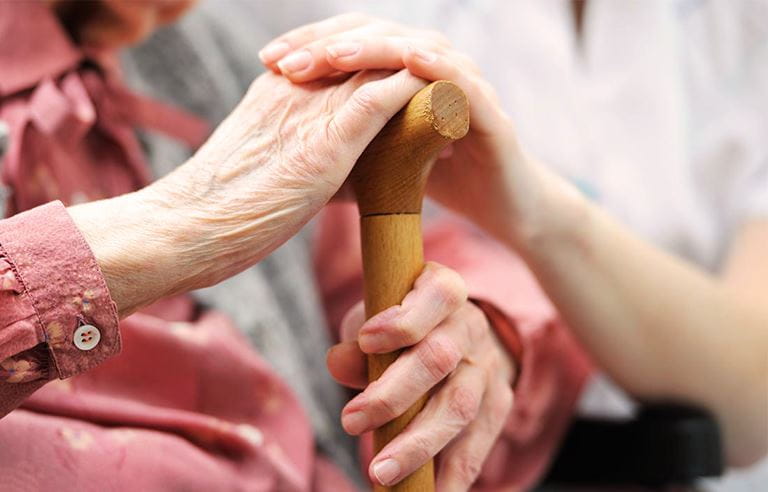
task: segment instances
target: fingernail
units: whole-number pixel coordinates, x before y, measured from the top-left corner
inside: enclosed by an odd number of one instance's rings
[[[301,50],[290,54],[277,63],[278,66],[283,73],[292,73],[304,70],[304,69],[308,68],[312,60],[311,54],[306,50]]]
[[[384,349],[386,338],[383,334],[377,333],[363,333],[359,335],[358,343],[361,350],[365,353],[376,353]]]
[[[350,56],[356,54],[360,49],[361,45],[357,42],[341,42],[326,47],[327,52],[331,57],[336,58]]]
[[[414,55],[422,61],[426,63],[431,63],[435,61],[437,57],[434,53],[430,52],[417,48],[412,48]]]
[[[365,413],[358,411],[345,415],[342,419],[342,425],[347,432],[351,434],[358,434],[367,429],[369,421]]]
[[[379,482],[385,486],[389,485],[397,479],[400,473],[400,465],[393,459],[386,459],[373,465],[373,472]]]
[[[271,43],[264,47],[258,54],[259,58],[265,63],[270,63],[283,57],[290,49],[290,45],[283,41],[278,41],[280,42]]]

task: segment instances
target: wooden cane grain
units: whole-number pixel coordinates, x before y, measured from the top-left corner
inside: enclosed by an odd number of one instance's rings
[[[396,115],[389,122],[362,154],[350,176],[350,182],[355,193],[361,217],[361,240],[364,274],[366,317],[370,317],[394,305],[400,304],[413,285],[424,266],[420,213],[427,179],[434,158],[445,145],[464,136],[469,128],[469,107],[466,97],[459,87],[450,82],[437,81],[424,88]],[[375,485],[376,492],[432,492],[434,488],[434,468],[431,460],[394,486],[386,487]],[[425,404],[426,394],[402,415],[373,432],[375,449],[379,451],[405,428]],[[369,381],[375,381],[397,357],[399,353],[373,355],[368,357]]]
[[[424,266],[420,214],[393,214],[361,217],[361,231],[364,272],[366,317],[369,318],[393,305],[399,304],[412,287]],[[386,424],[374,432],[374,448],[377,453],[402,430],[421,409],[426,400],[426,395],[402,415]],[[434,490],[432,461],[393,487],[374,486],[376,491],[425,492]],[[370,356],[368,360],[369,380],[375,381],[398,356],[399,352]]]
[[[418,92],[404,108],[395,115],[363,152],[350,175],[350,181],[355,193],[361,216],[390,213],[420,213],[427,179],[434,159],[438,152],[449,143],[463,137],[469,129],[469,104],[462,90],[450,81],[434,82]]]

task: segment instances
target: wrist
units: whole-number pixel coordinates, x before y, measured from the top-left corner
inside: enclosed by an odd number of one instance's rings
[[[592,205],[574,186],[539,162],[526,157],[524,166],[528,173],[524,182],[519,176],[507,177],[507,186],[518,199],[514,206],[514,213],[510,214],[511,220],[506,221],[505,228],[497,237],[505,244],[515,250],[525,258],[530,260],[542,255],[552,254],[552,248],[571,247],[581,243],[592,215]],[[511,183],[511,179],[526,183],[525,188]]]
[[[101,270],[121,318],[164,297],[188,290],[195,284],[196,262],[183,256],[183,245],[190,240],[192,228],[173,210],[159,205],[147,189],[113,198],[70,207],[68,212],[88,243]]]

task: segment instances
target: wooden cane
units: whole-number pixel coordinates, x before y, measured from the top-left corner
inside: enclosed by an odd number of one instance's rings
[[[465,135],[469,127],[469,108],[467,98],[461,89],[451,82],[437,81],[419,91],[403,109],[392,118],[362,154],[351,174],[350,181],[359,207],[364,278],[366,319],[400,302],[413,286],[424,265],[421,231],[421,209],[427,178],[433,161],[440,149]],[[432,460],[393,487],[374,486],[375,491],[426,492],[434,491],[434,469]],[[374,446],[376,453],[402,431],[423,406],[427,399],[426,395],[403,414],[374,432]],[[369,381],[375,381],[398,356],[399,352],[368,356]]]

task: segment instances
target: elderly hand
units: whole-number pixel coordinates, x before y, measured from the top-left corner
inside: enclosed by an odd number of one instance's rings
[[[511,381],[515,368],[496,338],[483,312],[468,300],[464,282],[456,272],[435,263],[428,264],[401,305],[392,307],[364,322],[364,309],[361,302],[349,311],[342,324],[342,342],[329,350],[327,361],[330,372],[340,384],[365,390],[348,403],[342,413],[342,424],[349,434],[360,434],[378,427],[400,415],[431,389],[432,394],[425,407],[401,434],[388,444],[373,460],[369,470],[370,478],[384,485],[395,484],[441,451],[437,476],[437,491],[467,490],[477,477],[484,461],[501,431],[512,405]],[[406,349],[376,382],[367,384],[365,354],[383,353]]]
[[[451,48],[447,39],[439,33],[411,28],[359,14],[346,14],[295,29],[273,40],[260,53],[261,60],[271,69],[295,82],[305,82],[320,79],[335,73],[377,68],[397,70],[405,68],[415,75],[428,80],[447,79],[459,85],[469,96],[471,111],[471,126],[468,136],[453,144],[452,150],[443,154],[432,172],[427,190],[430,196],[446,206],[463,214],[501,239],[517,243],[522,235],[534,233],[533,226],[539,222],[540,204],[548,188],[552,188],[547,170],[527,158],[520,150],[510,120],[501,109],[495,91],[482,77],[479,70],[469,58]]]
[[[391,116],[399,110],[426,83],[405,72],[396,73],[377,71],[298,85],[269,72],[254,81],[246,96],[203,146],[188,162],[161,180],[136,193],[70,208],[70,212],[94,251],[122,316],[167,295],[214,284],[257,262],[299,230],[340,188],[360,154]]]

